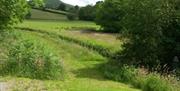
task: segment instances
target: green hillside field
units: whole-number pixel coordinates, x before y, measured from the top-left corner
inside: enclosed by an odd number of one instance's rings
[[[31,12],[31,19],[45,20],[67,20],[67,19],[66,15],[54,13],[42,11],[43,10],[32,9]]]

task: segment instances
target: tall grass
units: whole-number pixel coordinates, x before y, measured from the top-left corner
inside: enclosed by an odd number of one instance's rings
[[[142,91],[178,91],[178,90],[180,87],[179,82],[175,80],[178,80],[176,79],[172,79],[173,77],[169,75],[168,76],[164,75],[160,75],[159,73],[151,72],[150,72],[147,70],[140,68],[136,68],[132,66],[123,65],[117,66],[118,63],[117,62],[113,64],[107,64],[104,66],[103,66],[102,70],[105,76],[106,77],[113,80],[117,81],[122,82],[133,85],[134,87],[142,89]],[[115,64],[117,65],[114,65]]]
[[[61,62],[59,58],[56,54],[52,53],[50,49],[39,41],[28,40],[16,39],[17,38],[13,39],[10,38],[8,41],[7,38],[5,43],[4,41],[4,45],[6,45],[6,58],[2,63],[0,69],[0,74],[3,75],[9,75],[21,77],[25,77],[37,79],[63,79],[63,68]]]
[[[150,74],[150,76],[149,74],[145,80],[144,85],[142,87],[143,91],[172,91],[172,87],[168,81],[163,78],[163,77],[157,74]]]

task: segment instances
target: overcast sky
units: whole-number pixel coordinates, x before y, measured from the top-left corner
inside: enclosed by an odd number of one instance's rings
[[[101,0],[60,0],[62,1],[69,4],[74,5],[84,6],[90,4],[94,4],[98,1],[103,1]]]

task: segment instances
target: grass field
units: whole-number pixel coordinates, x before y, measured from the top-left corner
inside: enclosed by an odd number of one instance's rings
[[[70,21],[66,20],[62,21],[48,20],[27,20],[25,21],[21,24],[18,26],[22,27],[35,29],[46,30],[52,32],[57,32],[66,30],[81,29],[97,29],[100,27],[95,24],[96,23],[85,21]]]
[[[97,52],[76,43],[61,39],[57,36],[53,37],[44,33],[27,31],[17,30],[15,31],[22,34],[22,39],[27,39],[43,42],[47,46],[52,48],[51,52],[57,53],[60,57],[63,63],[63,66],[65,70],[65,79],[61,81],[62,80],[38,80],[26,78],[8,76],[6,77],[0,77],[0,84],[3,84],[4,89],[16,91],[27,91],[25,90],[34,91],[141,91],[137,89],[131,87],[132,86],[117,82],[112,81],[105,78],[99,67],[108,62],[108,58],[104,57]],[[46,12],[40,10],[32,9],[32,20],[27,20],[17,26],[18,27],[26,29],[32,29],[39,30],[50,33],[63,36],[94,45],[99,45],[105,48],[112,50],[113,52],[122,48],[119,45],[123,43],[117,39],[117,34],[113,34],[99,33],[97,30],[101,27],[92,22],[82,21],[68,21],[65,15],[57,14]]]
[[[119,46],[123,43],[117,39],[117,34],[115,34],[101,33],[97,31],[99,28],[99,26],[91,22],[79,21],[47,21],[43,20],[39,21],[40,20],[36,20],[32,21],[26,21],[23,23],[19,25],[19,27],[24,28],[28,28],[38,30],[44,31],[52,33],[56,33],[56,34],[64,36],[75,39],[80,41],[87,42],[94,45],[99,45],[105,48],[107,48],[111,50],[112,52],[116,52],[117,50],[121,49],[121,46]]]
[[[101,68],[104,68],[106,63],[110,60],[108,56],[104,56],[100,51],[105,52],[107,51],[111,54],[118,52],[122,49],[122,45],[125,39],[117,39],[119,34],[105,33],[99,32],[100,26],[99,26],[92,22],[84,21],[68,21],[65,15],[46,12],[40,10],[32,9],[32,20],[26,20],[21,24],[17,25],[16,28],[17,28],[16,33],[21,34],[21,39],[25,39],[32,40],[37,43],[42,43],[46,46],[48,46],[49,50],[53,53],[58,54],[62,63],[64,70],[64,80],[42,80],[10,76],[0,76],[0,85],[2,90],[13,91],[141,91],[141,90],[134,88],[130,85],[118,82],[108,79],[105,76]],[[0,61],[6,59],[6,56],[2,53],[5,53],[6,46],[0,45]],[[63,11],[58,13],[64,13]],[[1,61],[0,63],[0,69],[1,67]]]
[[[108,27],[110,30],[116,28],[121,31],[120,26],[133,30],[126,34],[133,35],[130,37],[122,38],[120,33],[107,33],[100,31],[102,27],[93,22],[87,21],[79,21],[77,16],[73,21],[68,20],[67,15],[75,15],[71,12],[77,13],[81,16],[81,7],[78,8],[74,6],[67,4],[66,8],[70,8],[65,11],[49,9],[45,6],[43,10],[39,9],[31,9],[31,11],[28,15],[32,17],[26,16],[30,19],[25,20],[20,24],[14,25],[13,19],[16,20],[16,13],[19,18],[21,14],[18,9],[3,11],[10,19],[3,20],[0,27],[3,31],[0,30],[0,91],[179,91],[180,87],[179,78],[175,75],[177,68],[172,74],[168,72],[168,67],[166,72],[166,65],[163,66],[164,72],[161,74],[161,66],[157,67],[153,66],[156,62],[152,59],[164,52],[163,49],[159,51],[155,49],[154,51],[158,51],[160,53],[150,52],[152,48],[158,48],[152,44],[162,45],[156,41],[153,44],[153,39],[155,39],[149,31],[150,31],[151,22],[146,22],[148,26],[143,26],[143,23],[151,17],[155,20],[159,15],[155,14],[158,12],[150,12],[154,10],[164,10],[159,7],[141,10],[138,6],[136,10],[140,12],[145,15],[135,14],[136,17],[131,16],[131,11],[128,5],[132,4],[126,1],[127,5],[122,5],[129,11],[124,13],[126,19],[121,19],[122,23],[128,23],[120,25],[116,23],[121,20],[114,21],[114,15],[119,17],[120,13],[115,14],[114,12],[124,10],[119,7],[113,11],[113,9],[107,10],[110,17],[106,23],[113,23],[115,26],[111,24]],[[122,55],[116,53],[121,53],[123,49],[128,50],[132,48],[125,47],[121,46],[129,40],[130,40],[128,44],[135,44],[136,46],[140,46],[146,50],[144,53],[139,55],[138,47],[131,47],[133,48],[137,48],[127,53],[125,51]],[[155,5],[155,3],[148,2],[144,2],[145,7]],[[154,71],[151,71],[146,68],[146,64],[152,66]],[[141,28],[137,28],[138,24],[142,26],[143,34],[139,35],[136,33],[141,33]],[[162,19],[166,21],[171,18],[162,15]],[[99,9],[99,12],[95,12],[100,16],[107,12],[102,12]],[[107,6],[118,3],[119,2],[113,2],[111,3],[107,1]],[[96,11],[97,7],[101,6],[101,2],[95,6],[93,11]],[[139,20],[141,17],[136,16],[144,16],[144,21],[134,21],[135,20]],[[102,10],[105,10],[106,2],[102,3]],[[146,32],[150,35],[148,39],[142,35],[148,35],[144,32]],[[16,7],[17,2],[11,6],[9,8]],[[91,11],[90,7],[88,6],[86,11]],[[143,6],[137,3],[132,3],[136,8],[135,4]],[[161,60],[157,60],[157,64],[162,62]],[[158,27],[153,26],[155,29],[163,26],[156,26]],[[2,4],[11,3],[3,1]],[[140,65],[127,65],[136,63]],[[35,5],[30,1],[29,5]],[[152,13],[152,15],[148,17],[148,13]],[[145,10],[149,10],[149,12],[144,12]],[[163,13],[167,13],[165,9]],[[163,36],[162,40],[164,40],[163,38],[168,36]],[[148,47],[152,46],[148,51]],[[128,60],[124,60],[126,56]],[[17,6],[20,10],[19,4]],[[17,10],[19,12],[12,12]],[[88,13],[90,15],[95,13]],[[4,15],[0,14],[3,18]],[[7,6],[5,6],[0,9],[2,9]],[[177,15],[180,15],[179,11]],[[99,19],[103,22],[103,19]],[[131,32],[135,30],[137,32]],[[162,63],[166,63],[163,60]],[[173,65],[172,68],[176,68]],[[12,21],[7,21],[12,19]],[[132,39],[135,38],[135,41]],[[111,22],[111,18],[113,18]]]
[[[38,20],[36,19],[41,20],[67,20],[67,19],[66,15],[61,14],[57,14],[48,12],[41,11],[43,10],[32,9],[31,12],[31,19],[35,19]]]
[[[40,41],[46,44],[46,46],[51,46],[49,47],[54,48],[50,51],[58,53],[61,58],[62,61],[63,59],[63,64],[65,69],[66,75],[64,80],[63,81],[43,80],[39,80],[24,78],[10,77],[12,76],[6,77],[1,77],[0,79],[0,83],[3,83],[5,88],[7,86],[9,90],[16,91],[27,91],[25,90],[34,91],[141,91],[136,89],[135,89],[128,85],[123,84],[118,82],[110,81],[112,80],[105,79],[98,67],[107,62],[108,60],[97,53],[98,52],[91,51],[88,49],[73,43],[58,39],[59,38],[52,38],[46,35],[39,33],[32,32],[26,31],[28,32],[22,31],[18,31],[16,32],[21,32],[23,36],[23,39],[28,39],[33,40]]]
[[[37,42],[41,42],[52,49],[51,52],[56,53],[60,57],[64,67],[65,71],[65,80],[39,80],[26,78],[9,76],[5,77],[0,77],[0,85],[2,84],[3,88],[12,91],[28,91],[26,90],[33,91],[141,91],[137,89],[131,87],[132,86],[117,82],[112,81],[105,78],[99,67],[103,66],[109,60],[97,52],[76,43],[61,39],[57,36],[53,37],[44,33],[27,31],[17,30],[15,31],[22,34],[22,39],[29,39]],[[58,35],[63,36],[94,45],[99,45],[105,48],[112,50],[113,52],[122,48],[119,45],[123,43],[117,39],[117,34],[113,34],[99,33],[97,30],[101,27],[92,22],[82,21],[68,21],[65,15],[41,11],[41,10],[32,9],[32,13],[31,20],[27,20],[17,26],[19,28],[39,30],[50,33]],[[3,49],[1,46],[1,53]]]

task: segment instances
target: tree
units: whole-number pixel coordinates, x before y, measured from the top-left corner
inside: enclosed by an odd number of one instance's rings
[[[32,8],[44,8],[45,6],[44,0],[29,0],[28,3],[31,7]]]
[[[47,8],[54,9],[58,9],[59,5],[61,4],[59,3],[63,3],[59,0],[45,0],[45,7]]]
[[[0,0],[0,7],[1,5],[0,10],[0,31],[1,31],[7,28],[12,27],[12,25],[13,25],[23,20],[25,15],[26,15],[27,11],[28,7],[27,9],[27,4],[26,0]]]
[[[176,7],[176,10],[180,10],[180,0],[175,0],[176,5],[175,9]]]
[[[79,7],[80,8],[77,4],[75,7],[74,5],[74,9],[78,11],[79,11]]]
[[[96,20],[95,18],[96,24],[97,24],[101,26],[103,30],[103,31],[108,32],[116,32],[116,33],[121,31],[122,28],[120,23],[123,18],[125,14],[124,7],[123,8],[124,4],[125,6],[126,0],[106,0],[103,2],[99,2],[95,5],[96,9]]]
[[[73,20],[77,19],[79,11],[79,5],[78,7],[77,5],[73,7],[68,10],[69,14],[68,12],[67,17],[69,20]]]
[[[152,67],[156,66],[160,64],[162,65],[167,64],[172,67],[171,64],[173,63],[173,59],[176,55],[179,59],[180,57],[180,39],[179,41],[180,35],[180,19],[175,9],[176,5],[175,6],[176,3],[172,0],[133,0],[133,2],[129,2],[125,4],[128,7],[124,7],[126,13],[121,23],[123,27],[123,34],[128,40],[124,45],[124,50],[121,54],[122,60],[121,58],[121,62],[127,63],[130,64],[142,65]]]
[[[66,5],[64,3],[60,3],[59,7],[57,8],[60,10],[65,11],[66,9]]]
[[[70,14],[67,14],[67,15],[68,20],[72,20],[71,21],[76,19],[76,15],[74,14],[68,13]]]
[[[94,6],[88,5],[87,6],[80,8],[79,12],[78,16],[79,14],[79,19],[82,20],[93,21],[95,18],[95,11]]]
[[[67,11],[70,13],[67,14],[67,18],[70,20],[75,20],[77,18],[77,14],[78,10],[74,7],[72,8],[71,8]]]

